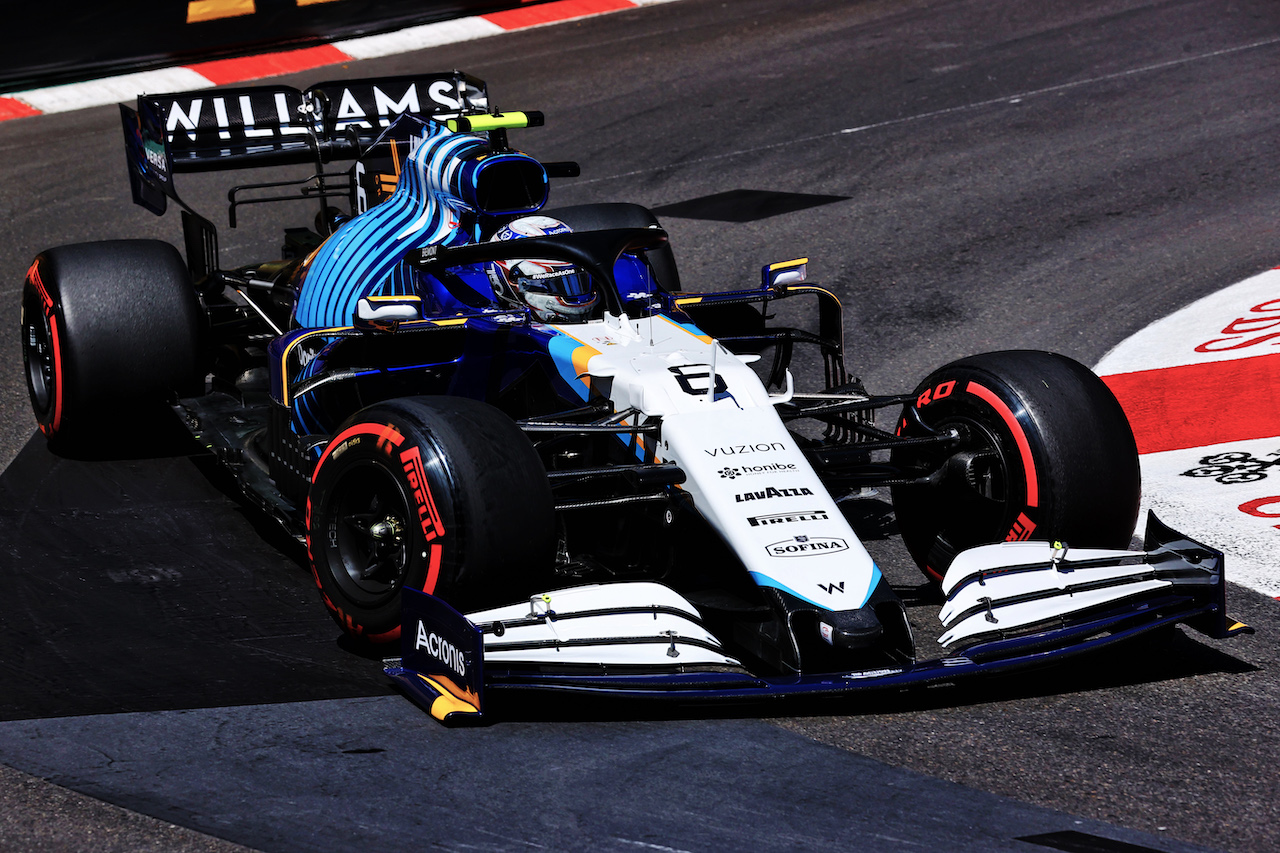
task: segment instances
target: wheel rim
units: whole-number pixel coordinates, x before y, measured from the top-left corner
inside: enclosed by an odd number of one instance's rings
[[[43,419],[51,407],[55,395],[56,368],[52,344],[52,335],[48,319],[43,312],[27,310],[24,317],[23,344],[24,362],[30,395],[37,414]]]
[[[334,487],[333,496],[326,514],[326,544],[331,564],[335,566],[334,578],[352,600],[365,605],[375,605],[397,594],[405,578],[409,562],[411,530],[407,522],[410,517],[408,503],[399,483],[384,467],[373,462],[363,462],[345,471]]]
[[[921,555],[936,572],[946,567],[959,551],[1003,538],[1013,522],[1014,511],[1021,502],[1020,467],[995,430],[978,419],[951,414],[931,425],[938,431],[957,430],[961,436],[959,447],[926,462],[928,468],[940,467],[940,479],[932,486],[912,488],[909,496],[903,495],[912,517],[931,528],[929,554]]]

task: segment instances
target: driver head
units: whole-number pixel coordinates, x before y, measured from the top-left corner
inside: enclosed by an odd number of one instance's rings
[[[575,265],[557,261],[530,259],[491,261],[485,267],[496,292],[502,292],[527,305],[541,322],[574,322],[588,320],[599,299],[589,276]],[[571,233],[571,229],[564,223],[551,217],[537,215],[518,218],[499,229],[491,239],[497,241]]]

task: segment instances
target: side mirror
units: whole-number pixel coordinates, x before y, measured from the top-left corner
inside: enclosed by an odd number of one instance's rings
[[[807,257],[794,260],[767,265],[762,268],[762,287],[768,289],[801,283],[807,279]]]
[[[414,295],[394,296],[368,296],[359,299],[353,319],[353,326],[362,331],[395,332],[401,322],[422,319],[422,304],[421,297]]]

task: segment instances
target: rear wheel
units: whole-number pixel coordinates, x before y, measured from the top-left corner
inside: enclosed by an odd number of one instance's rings
[[[197,386],[200,309],[185,264],[177,250],[167,243],[148,239],[68,245],[41,252],[28,271],[22,298],[22,347],[29,395],[39,427],[58,450],[83,450],[126,430],[162,404],[171,393],[192,391]]]
[[[915,389],[916,401],[904,410],[898,433],[909,437],[953,430],[958,438],[952,444],[898,449],[891,456],[895,465],[934,476],[930,484],[893,487],[893,501],[903,542],[926,575],[939,581],[959,550],[1000,541],[1060,540],[1076,546],[1127,548],[1136,522],[1140,497],[1140,475],[1134,437],[1122,409],[1106,385],[1086,367],[1064,356],[1037,351],[1008,351],[963,358],[931,374]]]
[[[416,397],[391,400],[360,411],[340,427],[315,469],[307,506],[307,543],[315,580],[333,617],[349,634],[376,642],[394,641],[400,634],[400,590],[406,586],[442,597],[460,610],[519,599],[549,575],[554,559],[555,527],[550,485],[534,447],[509,417],[492,407],[469,399]]]

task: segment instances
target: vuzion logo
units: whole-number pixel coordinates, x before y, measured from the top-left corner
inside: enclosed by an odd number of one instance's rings
[[[713,457],[768,452],[785,449],[785,445],[779,441],[769,443],[763,443],[740,445],[733,445],[708,449],[704,449],[704,452]]]

